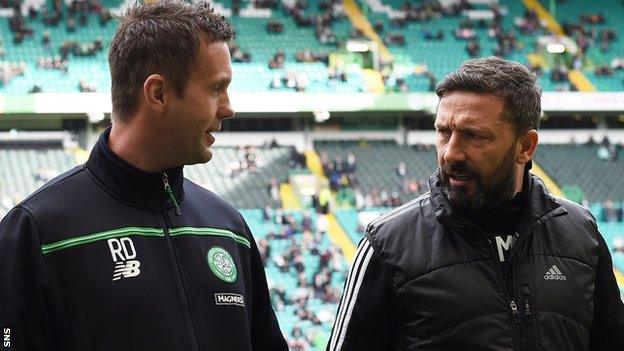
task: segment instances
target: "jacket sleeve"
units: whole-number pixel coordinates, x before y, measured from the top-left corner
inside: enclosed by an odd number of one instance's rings
[[[245,224],[251,244],[251,256],[252,288],[253,293],[252,302],[252,347],[254,351],[288,351],[288,347],[280,329],[275,313],[271,304],[264,267],[255,241],[247,225]]]
[[[367,236],[359,244],[355,260],[346,281],[329,342],[326,351],[362,351],[387,350],[392,349],[394,343],[396,330],[396,312],[392,281],[379,256],[373,249]]]
[[[624,350],[624,305],[621,298],[620,293],[615,277],[612,264],[612,259],[607,246],[602,236],[596,230],[599,241],[599,259],[596,274],[594,297],[594,322],[590,331],[590,342],[592,351]]]
[[[44,293],[45,279],[43,267],[43,260],[36,225],[31,215],[24,208],[16,207],[8,213],[0,224],[0,329],[4,335],[0,350],[53,350],[51,326],[46,308]]]

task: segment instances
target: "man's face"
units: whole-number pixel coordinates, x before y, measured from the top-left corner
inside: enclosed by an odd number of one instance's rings
[[[206,43],[204,39],[200,39],[199,50],[196,55],[182,98],[177,97],[175,93],[170,93],[171,99],[166,115],[167,135],[162,139],[167,141],[171,149],[169,154],[174,156],[180,165],[187,165],[207,162],[213,157],[210,147],[216,140],[211,133],[220,130],[222,119],[234,117],[234,112],[230,104],[227,88],[232,78],[232,70],[228,45],[224,42]]]
[[[436,143],[440,176],[444,191],[454,208],[463,212],[476,213],[495,206],[515,195],[517,166],[516,159],[519,151],[517,139],[512,125],[503,119],[504,102],[499,98],[490,94],[457,91],[447,93],[440,99],[435,124],[437,135]]]

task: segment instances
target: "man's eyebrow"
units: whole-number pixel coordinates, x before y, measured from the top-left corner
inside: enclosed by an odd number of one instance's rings
[[[229,85],[231,83],[232,79],[231,77],[221,77],[217,82],[216,80],[215,85]]]

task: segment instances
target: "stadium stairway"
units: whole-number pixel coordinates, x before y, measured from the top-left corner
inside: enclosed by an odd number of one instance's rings
[[[356,248],[346,232],[334,214],[332,213],[325,216],[328,222],[328,233],[332,241],[341,248],[344,256],[350,265],[353,261],[355,256]]]
[[[523,0],[525,7],[534,11],[543,22],[544,20],[547,24],[547,28],[555,35],[563,36],[564,32],[562,28],[556,20],[551,15],[542,5],[538,0]]]
[[[598,90],[595,87],[585,75],[582,71],[578,70],[571,70],[568,74],[568,78],[572,84],[576,86],[579,91],[586,92],[590,92]]]
[[[535,11],[539,18],[547,23],[547,27],[554,35],[563,36],[565,35],[563,29],[556,20],[542,5],[538,0],[522,0],[527,8]],[[568,73],[568,78],[570,81],[579,91],[586,92],[597,91],[595,87],[581,70],[570,70]]]
[[[328,234],[333,243],[337,245],[342,251],[347,261],[351,263],[354,259],[356,248],[352,241],[349,237],[336,217],[334,213],[328,213],[326,216],[328,227]],[[318,153],[313,149],[305,151],[306,159],[306,165],[311,172],[322,180],[322,183],[327,183],[327,179],[324,173],[322,165]]]
[[[541,178],[549,191],[554,195],[558,197],[565,197],[563,192],[561,189],[553,179],[533,160],[533,164],[531,172]]]
[[[302,206],[297,196],[294,191],[293,186],[289,183],[282,183],[280,186],[280,199],[282,203],[283,210],[302,210]]]
[[[344,0],[343,5],[346,13],[355,28],[361,30],[364,34],[366,36],[377,44],[382,60],[386,62],[391,62],[394,58],[380,37],[374,30],[371,24],[361,11],[355,0]]]
[[[364,80],[367,87],[367,92],[379,93],[383,93],[385,90],[385,86],[383,82],[381,73],[377,71],[370,69],[363,70],[364,76]]]
[[[318,177],[322,178],[321,179],[325,178],[322,165],[320,158],[318,154],[315,150],[307,150],[306,152],[305,150],[306,161],[306,165],[311,172]]]

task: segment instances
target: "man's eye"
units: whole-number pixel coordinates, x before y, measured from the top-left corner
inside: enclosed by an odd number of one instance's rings
[[[438,135],[442,137],[449,137],[451,134],[450,130],[442,129],[438,129],[440,130],[437,130]]]
[[[485,137],[481,135],[473,133],[469,133],[468,132],[467,137],[474,140],[481,140],[485,139]]]

